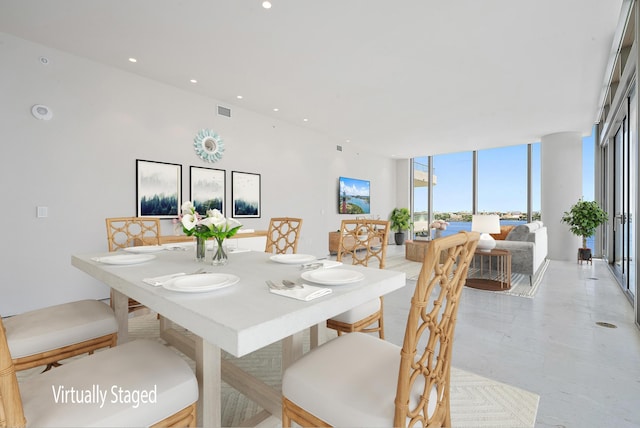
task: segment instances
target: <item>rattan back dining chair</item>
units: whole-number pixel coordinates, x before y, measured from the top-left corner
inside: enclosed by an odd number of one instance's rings
[[[118,217],[116,218],[106,218],[108,249],[111,252],[121,249],[135,246],[150,245],[160,245],[160,222],[158,218],[146,217]]]
[[[59,365],[58,361],[86,353],[91,354],[96,350],[103,348],[116,346],[118,325],[113,311],[107,304],[94,300],[81,300],[33,310],[9,317],[5,319],[6,338],[12,357],[15,370],[23,370],[46,365],[45,371]]]
[[[277,254],[297,253],[297,248],[303,219],[299,218],[283,217],[275,217],[270,219],[265,249],[265,252]]]
[[[149,245],[160,245],[160,222],[158,218],[148,217],[115,217],[111,218],[106,218],[108,249],[111,252],[130,247]],[[128,309],[130,313],[145,307],[135,300],[130,298],[128,302]]]
[[[402,348],[369,335],[358,333],[347,334],[330,341],[304,355],[285,370],[282,385],[282,427],[290,427],[292,421],[302,426],[324,427],[329,426],[404,427],[451,427],[450,400],[450,374],[455,328],[462,290],[479,237],[478,232],[461,232],[453,235],[433,240],[429,245],[411,301]]]
[[[376,220],[358,219],[354,220],[343,220],[341,224],[341,231],[337,256],[337,261],[346,261],[350,259],[352,264],[366,266],[377,264],[380,269],[384,269],[390,225],[388,221]],[[377,332],[380,338],[384,339],[383,297],[379,297],[330,319],[326,323],[327,327],[337,331],[339,335],[358,331],[370,333]]]
[[[148,340],[136,340],[68,363],[59,368],[18,381],[8,345],[4,324],[0,318],[0,427],[63,427],[109,426],[114,427],[151,426],[196,426],[196,402],[198,398],[198,385],[193,371],[181,357],[162,344]]]

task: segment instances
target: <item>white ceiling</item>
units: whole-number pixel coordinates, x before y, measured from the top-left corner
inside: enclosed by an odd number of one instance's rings
[[[238,106],[318,131],[346,147],[370,149],[389,156],[406,157],[536,142],[543,135],[570,130],[588,134],[595,120],[623,0],[318,0],[273,0],[271,10],[262,9],[260,0],[56,0],[0,0],[0,31],[214,98],[230,108]],[[136,64],[129,63],[129,56],[139,59]]]

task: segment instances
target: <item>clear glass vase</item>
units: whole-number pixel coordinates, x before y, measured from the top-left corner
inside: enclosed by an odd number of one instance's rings
[[[223,244],[224,238],[216,238],[217,246],[214,250],[212,261],[213,266],[219,266],[226,265],[228,261],[228,257]]]
[[[195,239],[196,245],[196,261],[199,262],[203,262],[205,261],[206,249],[206,237],[196,236],[196,241]]]

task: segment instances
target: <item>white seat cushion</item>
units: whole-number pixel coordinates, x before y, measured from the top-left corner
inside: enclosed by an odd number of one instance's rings
[[[113,310],[107,305],[97,300],[83,300],[44,308],[17,315],[3,320],[6,330],[7,339],[12,358],[19,358],[59,348],[117,332],[118,327]]]
[[[333,426],[342,427],[393,427],[394,406],[398,377],[401,348],[378,338],[363,333],[351,333],[337,338],[313,350],[287,368],[283,376],[282,391],[284,396],[302,408]]]
[[[137,340],[116,347],[97,352],[93,355],[84,357],[24,381],[20,386],[27,426],[40,427],[96,427],[100,426],[117,427],[148,426],[160,421],[194,403],[198,397],[198,385],[192,370],[182,358],[168,348],[156,342],[145,340]],[[105,394],[104,401],[98,393]]]
[[[352,309],[331,318],[333,320],[342,322],[352,324],[365,318],[380,310],[381,304],[380,298],[375,298]]]

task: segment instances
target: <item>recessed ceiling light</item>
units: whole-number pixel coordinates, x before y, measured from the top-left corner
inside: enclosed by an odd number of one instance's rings
[[[262,3],[262,7],[266,9],[270,9],[272,5],[270,1],[263,1]]]
[[[306,118],[303,119],[304,122],[308,122],[308,119]]]
[[[129,58],[129,60],[128,58],[129,62],[136,63],[137,61],[137,59],[135,58]]]
[[[190,82],[195,84],[195,83],[199,82],[195,79],[190,79]]]
[[[348,139],[345,140],[346,143],[350,143],[350,140]]]
[[[274,112],[278,112],[279,110],[279,108],[274,108],[273,110]]]
[[[241,95],[237,95],[237,99],[243,99],[243,96]]]

